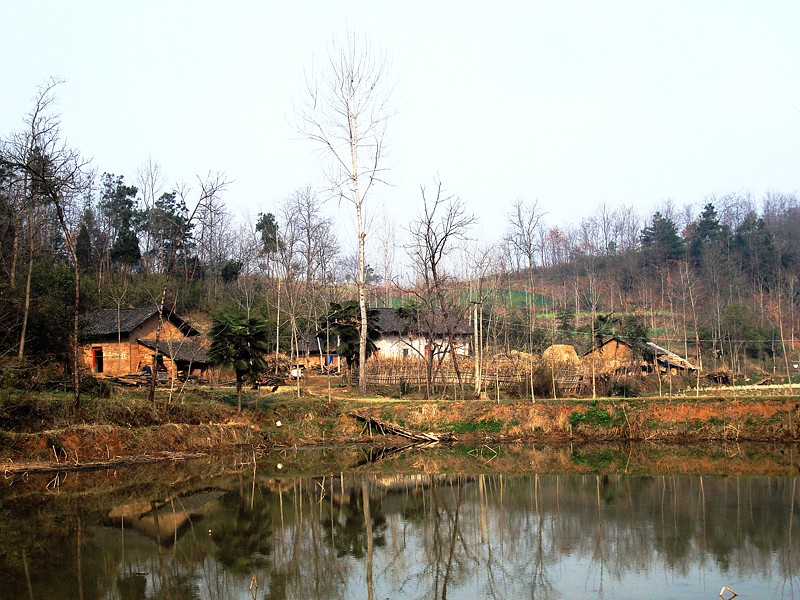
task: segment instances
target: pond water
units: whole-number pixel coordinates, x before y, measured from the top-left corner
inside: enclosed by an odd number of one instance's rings
[[[800,598],[800,493],[795,458],[784,458],[780,475],[650,474],[592,471],[495,473],[487,455],[468,449],[451,456],[483,459],[472,474],[427,473],[428,455],[406,452],[405,473],[379,468],[368,460],[334,475],[310,476],[294,464],[303,456],[271,455],[249,464],[242,459],[162,465],[89,473],[7,478],[0,499],[0,597],[108,599],[347,598],[383,599],[418,598],[717,598],[725,585],[745,599]]]

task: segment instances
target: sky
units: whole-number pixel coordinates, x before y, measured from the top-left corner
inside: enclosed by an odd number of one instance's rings
[[[400,233],[421,210],[420,188],[441,181],[447,191],[461,198],[481,223],[473,235],[487,244],[501,238],[514,200],[537,201],[548,225],[563,226],[589,216],[603,203],[610,208],[633,206],[646,216],[667,201],[700,206],[710,196],[745,190],[760,199],[767,191],[797,193],[800,182],[800,2],[775,0],[603,1],[452,2],[270,1],[36,1],[6,2],[3,11],[0,138],[21,127],[39,85],[51,76],[65,80],[56,90],[63,138],[90,160],[98,173],[113,172],[134,185],[138,169],[149,159],[159,162],[170,187],[221,171],[231,182],[223,199],[238,218],[253,220],[258,212],[274,212],[287,195],[304,186],[323,189],[324,156],[297,132],[294,107],[302,101],[304,74],[323,62],[333,39],[355,31],[388,55],[396,110],[388,124],[390,187],[378,189],[365,208],[375,217],[384,214]],[[346,231],[352,230],[352,206],[331,201],[324,205]]]

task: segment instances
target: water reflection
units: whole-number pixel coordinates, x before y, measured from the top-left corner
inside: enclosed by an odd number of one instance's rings
[[[588,475],[475,475],[471,476],[346,474],[317,478],[263,478],[257,471],[205,482],[203,487],[150,499],[116,498],[109,505],[89,506],[78,496],[29,496],[3,504],[1,597],[17,598],[180,599],[267,598],[628,598],[656,597],[715,598],[724,584],[736,590],[741,598],[800,598],[799,558],[800,496],[793,477],[723,477]]]

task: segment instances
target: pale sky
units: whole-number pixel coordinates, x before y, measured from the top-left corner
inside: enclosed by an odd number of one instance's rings
[[[538,200],[548,225],[562,225],[590,215],[597,205],[637,205],[646,216],[668,198],[678,206],[701,203],[709,195],[748,190],[758,199],[768,190],[795,194],[800,188],[800,1],[637,1],[417,2],[317,2],[33,1],[6,1],[2,11],[0,98],[0,137],[20,127],[38,86],[52,75],[66,80],[57,90],[64,139],[92,160],[95,169],[121,175],[135,185],[137,170],[150,156],[161,164],[170,186],[219,170],[232,180],[224,200],[237,216],[271,211],[294,190],[305,185],[322,186],[322,164],[313,146],[295,133],[293,107],[303,90],[303,72],[324,58],[333,36],[367,35],[390,56],[397,112],[389,124],[391,188],[379,190],[366,209],[386,211],[401,230],[417,213],[421,204],[419,186],[440,178],[447,190],[461,197],[481,221],[475,235],[487,243],[502,236],[506,216],[514,199]],[[349,227],[351,206],[328,206]]]

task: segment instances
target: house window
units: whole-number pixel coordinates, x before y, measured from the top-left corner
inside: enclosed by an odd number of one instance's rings
[[[409,350],[408,348],[404,348],[402,351],[402,356],[403,358],[407,358],[409,355]]]
[[[92,347],[92,369],[94,373],[103,373],[103,351],[102,347]]]

